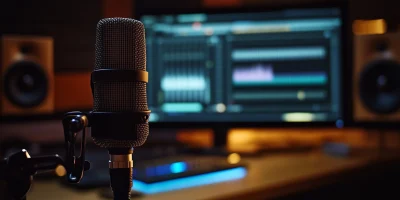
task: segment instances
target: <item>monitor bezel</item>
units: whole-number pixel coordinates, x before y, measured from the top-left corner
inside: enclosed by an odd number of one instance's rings
[[[349,5],[347,1],[336,1],[338,2],[322,3],[307,3],[284,5],[275,5],[236,7],[216,8],[205,8],[173,9],[169,8],[159,9],[148,9],[135,5],[134,19],[140,20],[141,17],[145,15],[173,15],[199,13],[213,14],[224,13],[241,13],[278,11],[290,9],[327,8],[338,7],[341,11],[341,56],[341,67],[340,71],[341,77],[341,96],[340,100],[342,121],[342,125],[339,127],[337,125],[337,120],[331,121],[294,122],[287,122],[283,121],[279,122],[274,121],[254,122],[242,121],[244,122],[231,121],[197,122],[150,122],[150,128],[207,128],[219,127],[236,128],[251,128],[280,127],[286,127],[309,128],[310,126],[315,127],[336,127],[340,128],[346,127],[352,125],[352,102],[350,97],[352,92],[351,88],[352,82],[352,67],[353,63],[352,58],[352,36],[353,38],[349,14]]]

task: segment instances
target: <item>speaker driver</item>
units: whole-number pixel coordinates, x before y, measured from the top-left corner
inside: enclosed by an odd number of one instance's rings
[[[400,64],[392,60],[376,60],[366,65],[360,76],[359,86],[360,90],[359,90],[362,103],[364,104],[367,109],[378,114],[389,114],[397,111],[400,107],[400,80],[399,76],[400,72]]]
[[[48,82],[47,77],[45,73],[40,65],[34,62],[28,61],[20,61],[12,64],[7,71],[4,76],[4,90],[6,98],[12,103],[21,107],[27,108],[34,107],[38,105],[43,102],[46,97],[48,93]]]

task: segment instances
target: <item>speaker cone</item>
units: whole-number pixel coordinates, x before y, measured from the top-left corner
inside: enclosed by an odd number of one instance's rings
[[[364,69],[361,73],[359,82],[360,94],[361,100],[367,109],[378,114],[389,114],[397,111],[400,107],[400,64],[392,60],[377,60],[370,63],[366,65]]]
[[[34,62],[28,61],[19,61],[12,64],[7,71],[4,76],[4,90],[6,98],[11,102],[17,105],[22,107],[27,108],[33,107],[39,105],[46,98],[48,91],[48,82],[47,77],[45,73],[42,69],[40,65]]]

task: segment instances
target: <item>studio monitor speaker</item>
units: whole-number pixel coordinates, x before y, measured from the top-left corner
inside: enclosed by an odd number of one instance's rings
[[[0,74],[1,80],[0,105],[1,103],[0,112],[2,116],[6,116],[39,115],[52,113],[54,109],[54,85],[53,52],[53,39],[49,37],[25,36],[10,36],[1,37],[1,46],[2,58]]]
[[[353,87],[353,104],[354,122],[400,122],[400,32],[390,32],[392,33],[359,35],[355,36],[354,41],[354,59],[353,78],[354,82]]]

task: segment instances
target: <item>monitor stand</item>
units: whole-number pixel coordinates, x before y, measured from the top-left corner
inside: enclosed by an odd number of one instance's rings
[[[204,147],[197,148],[193,148],[185,149],[186,153],[202,155],[212,155],[219,156],[217,155],[226,156],[230,153],[227,150],[227,134],[229,130],[229,128],[227,127],[219,126],[217,127],[212,127],[213,133],[213,143],[212,147],[208,147],[204,148]]]
[[[213,130],[213,143],[214,141],[213,149],[218,152],[223,153],[227,153],[227,139],[229,128],[227,127],[222,126],[218,127],[214,127]]]

